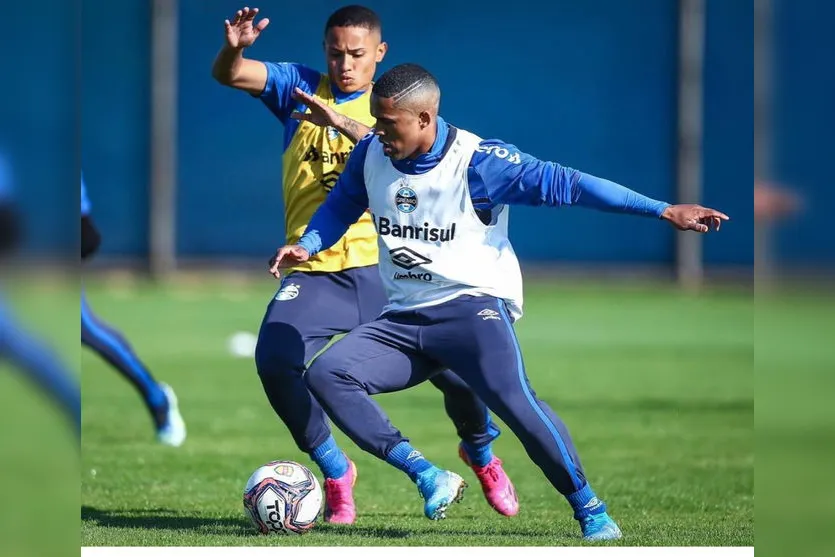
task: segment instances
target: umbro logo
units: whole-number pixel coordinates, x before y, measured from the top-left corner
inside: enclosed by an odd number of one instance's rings
[[[390,258],[395,265],[404,269],[409,270],[421,265],[432,263],[432,260],[406,247],[399,247],[389,251]]]
[[[501,320],[498,312],[490,309],[484,309],[477,313],[477,315],[482,317],[483,320],[495,319],[496,320]]]
[[[600,501],[597,497],[593,497],[588,503],[583,506],[584,509],[592,509],[600,505]]]
[[[324,174],[320,180],[320,183],[323,187],[326,193],[330,193],[333,189],[338,179],[340,173],[334,170],[332,170]]]

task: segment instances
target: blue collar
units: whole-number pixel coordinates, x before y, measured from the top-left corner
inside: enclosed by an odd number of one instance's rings
[[[416,159],[405,159],[392,162],[395,168],[399,171],[405,174],[421,174],[427,172],[436,166],[443,157],[446,151],[446,145],[449,135],[450,126],[438,115],[436,137],[429,152],[424,154],[419,155]]]
[[[335,104],[339,104],[353,100],[360,97],[367,92],[368,89],[354,92],[350,93],[343,92],[333,81],[329,79],[330,83],[330,88],[335,100]]]

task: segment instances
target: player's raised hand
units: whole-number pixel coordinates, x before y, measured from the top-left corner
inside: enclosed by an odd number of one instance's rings
[[[263,30],[269,25],[269,18],[263,18],[255,25],[254,20],[260,9],[245,7],[242,10],[238,10],[232,20],[225,20],[226,41],[229,47],[234,48],[245,48],[251,46],[255,41]]]
[[[269,261],[269,271],[276,279],[280,278],[280,270],[289,268],[308,260],[310,256],[307,250],[298,244],[294,245],[286,245],[278,249],[275,255]]]
[[[336,127],[340,123],[341,115],[336,112],[320,99],[301,90],[300,88],[296,87],[293,94],[293,98],[303,104],[310,108],[310,112],[302,112],[296,111],[291,114],[291,118],[302,121],[306,121],[321,127],[332,126]]]
[[[306,112],[294,111],[290,117],[296,120],[309,122],[320,127],[333,127],[350,139],[353,143],[357,143],[372,130],[363,124],[337,112],[331,107],[320,99],[303,91],[298,87],[294,89],[293,98],[299,102],[309,107],[310,111]]]
[[[680,204],[678,205],[672,205],[666,208],[661,216],[665,220],[669,221],[677,229],[685,231],[690,230],[702,233],[706,233],[712,228],[718,231],[721,226],[721,222],[729,220],[728,216],[721,212],[695,204]]]

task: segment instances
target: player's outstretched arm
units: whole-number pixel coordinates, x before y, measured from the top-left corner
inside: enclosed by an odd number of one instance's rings
[[[720,221],[730,219],[724,213],[697,205],[674,205],[650,198],[614,182],[581,172],[554,162],[543,161],[520,151],[513,145],[497,140],[486,140],[481,142],[470,163],[469,174],[470,188],[478,194],[473,196],[486,198],[495,204],[545,205],[555,207],[576,205],[603,211],[656,217],[666,220],[678,229],[706,232],[712,228],[719,230]]]
[[[338,113],[318,98],[301,90],[300,88],[296,87],[293,94],[294,99],[309,107],[310,112],[302,112],[296,111],[291,114],[291,118],[298,120],[310,122],[321,127],[332,126],[356,144],[371,131],[369,127],[344,115]]]
[[[212,70],[212,75],[219,83],[257,95],[263,91],[267,82],[268,73],[265,64],[259,61],[243,58],[243,50],[254,43],[269,23],[269,18],[261,19],[256,25],[255,18],[260,9],[246,7],[237,11],[232,20],[225,20],[225,43],[216,57]]]
[[[656,201],[617,183],[561,166],[565,184],[556,186],[556,190],[564,189],[570,198],[570,204],[588,207],[604,211],[656,216],[671,223],[677,230],[707,233],[710,229],[719,230],[723,220],[729,220],[728,216],[716,210],[695,204],[672,205],[662,201]]]

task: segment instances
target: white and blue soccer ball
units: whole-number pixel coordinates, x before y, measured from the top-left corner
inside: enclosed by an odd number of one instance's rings
[[[262,534],[302,534],[314,527],[322,509],[323,495],[320,484],[314,474],[306,467],[296,462],[277,459],[260,467],[251,475],[244,488],[243,499],[245,513]]]

